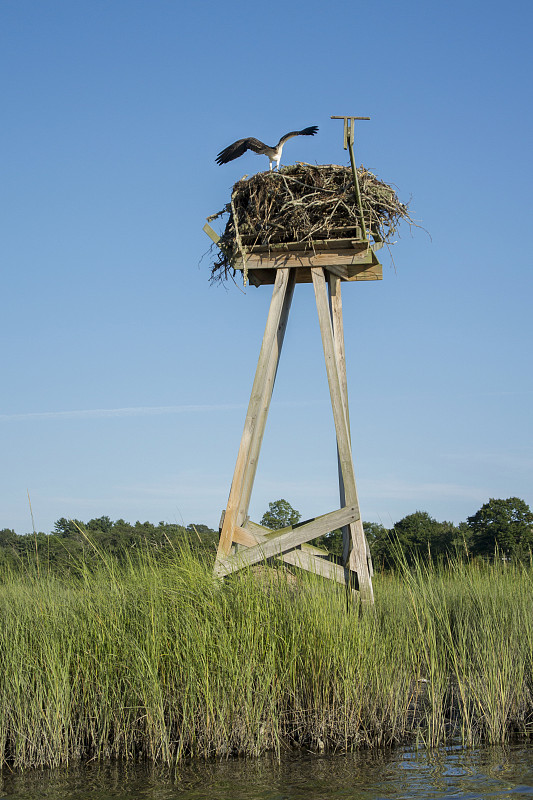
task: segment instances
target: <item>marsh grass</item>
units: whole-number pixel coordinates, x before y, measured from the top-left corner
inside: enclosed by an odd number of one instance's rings
[[[307,574],[289,582],[283,570],[246,571],[223,584],[213,581],[210,567],[185,549],[164,563],[154,561],[148,553],[121,566],[102,556],[98,570],[80,565],[71,575],[59,576],[30,565],[24,573],[4,574],[0,588],[0,760],[5,766],[56,765],[79,759],[147,759],[173,765],[185,756],[253,755],[296,745],[318,750],[391,745],[409,740],[433,746],[459,737],[466,744],[504,742],[517,735],[529,736],[533,723],[533,572],[530,566],[454,562],[437,568],[421,564],[375,578],[376,611],[362,614],[347,605],[344,590]]]

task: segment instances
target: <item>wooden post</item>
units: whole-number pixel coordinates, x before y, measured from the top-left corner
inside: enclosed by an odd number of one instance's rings
[[[344,408],[349,437],[351,442],[351,436],[346,368],[341,291],[341,282],[340,277],[328,271],[328,282],[329,296],[334,342],[338,366]],[[347,526],[343,527],[343,564],[347,566],[353,544],[358,538],[363,537],[365,542],[365,549],[370,578],[373,574],[372,561],[369,546],[364,532],[362,519],[358,519],[351,527]],[[341,508],[346,503],[344,483],[338,455],[339,475],[339,491]]]
[[[240,445],[228,502],[224,516],[217,554],[217,561],[226,557],[230,552],[234,530],[238,522],[238,517],[247,511],[251,489],[249,471],[252,456],[257,460],[262,434],[261,430],[258,440],[258,428],[264,428],[283,339],[283,335],[278,335],[285,314],[285,322],[282,326],[283,332],[288,312],[286,297],[290,276],[290,268],[283,268],[276,271],[276,277],[269,311],[243,432]],[[255,475],[255,462],[252,466]]]
[[[343,371],[340,362],[340,348],[336,348],[331,314],[328,300],[324,270],[320,267],[311,267],[311,272],[321,333],[337,439],[338,453],[346,501],[351,506],[359,509],[347,414],[346,393],[343,388],[341,375]],[[361,600],[367,604],[373,604],[373,590],[366,555],[366,546],[362,526],[350,528],[352,543],[352,547],[349,558],[349,567],[357,573]],[[360,512],[356,518],[360,520]]]
[[[242,525],[247,515],[261,447],[277,372],[280,357],[295,285],[295,269],[286,270],[289,274],[275,337],[273,341],[270,357],[265,373],[262,397],[258,404],[256,422],[251,439],[247,465],[244,476],[241,494],[236,520],[238,526]]]
[[[341,285],[340,277],[328,271],[328,282],[330,310],[337,361],[339,368],[343,403],[349,435],[351,440],[345,358],[344,338],[342,314]],[[351,546],[351,534],[348,526],[344,526],[342,530],[343,540],[343,564],[347,565]],[[338,444],[337,447],[338,472],[340,505],[344,506],[346,500]]]

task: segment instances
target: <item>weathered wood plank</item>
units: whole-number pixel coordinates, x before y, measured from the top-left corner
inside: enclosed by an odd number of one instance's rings
[[[349,237],[334,238],[322,240],[315,240],[304,245],[300,242],[275,243],[268,245],[258,245],[254,244],[256,237],[252,235],[241,236],[244,245],[250,245],[247,251],[256,254],[266,254],[270,261],[270,254],[277,251],[291,251],[295,254],[305,254],[314,253],[321,250],[334,251],[341,255],[341,251],[346,250],[359,253],[367,251],[369,246],[373,252],[383,247],[383,242],[377,233],[373,234],[375,241],[371,243],[361,238],[361,229],[353,229],[353,235]],[[220,243],[221,237],[206,223],[203,230],[220,249],[224,250]],[[382,279],[381,265],[376,259],[368,262],[376,274],[375,278],[366,277],[365,279]],[[254,273],[254,285],[260,285],[266,283],[273,283],[273,280],[263,280]],[[243,259],[238,259],[232,265],[236,269],[243,269]],[[312,282],[309,274],[306,280],[297,279],[296,283],[305,282]],[[272,268],[266,265],[266,269]]]
[[[320,549],[304,543],[300,547],[288,552],[279,557],[284,562],[345,585],[351,581],[357,588],[357,578],[356,573],[350,573],[349,569],[338,565],[324,557],[328,554]],[[241,527],[235,527],[233,541],[251,548],[262,541],[267,541],[266,537],[259,534],[253,534]]]
[[[347,280],[349,276],[348,271],[348,266],[332,265],[328,265],[328,271],[340,278]]]
[[[330,555],[327,549],[323,548],[307,543],[302,543],[299,549],[309,554],[322,559],[327,559]]]
[[[350,268],[350,276],[345,280],[350,281],[358,281],[381,280],[383,279],[382,264],[378,264],[367,269],[362,269]]]
[[[341,286],[341,282],[338,276],[328,270],[328,281],[330,312],[331,316],[334,347],[338,370],[340,383],[342,404],[346,418],[348,433],[351,440],[350,431],[347,381],[346,368],[346,360],[344,338],[343,320]]]
[[[214,243],[218,245],[220,240],[220,235],[216,233],[208,223],[207,223],[203,226],[203,230],[209,237]]]
[[[289,280],[289,269],[280,269],[276,274],[276,279],[256,371],[243,432],[238,453],[237,460],[217,552],[217,560],[225,557],[230,551],[234,529],[236,525],[241,502],[242,492],[248,466],[254,431],[267,388],[270,362],[273,348],[276,340]]]
[[[247,520],[242,527],[235,527],[234,542],[248,546],[253,546],[263,541],[274,538],[278,535],[293,529],[291,527],[281,530],[272,530]],[[329,554],[326,548],[319,547],[306,543],[300,545],[301,549],[310,554],[322,558],[327,558]]]
[[[248,269],[277,269],[285,267],[310,267],[317,266],[326,268],[330,265],[340,265],[353,266],[372,265],[376,263],[374,252],[367,248],[364,252],[355,252],[347,250],[307,251],[297,251],[261,253],[246,253],[246,265]],[[242,269],[244,265],[242,259],[236,259],[233,265],[236,269]]]
[[[353,584],[356,589],[358,586],[358,581],[356,573],[333,562],[318,558],[314,558],[309,554],[303,550],[296,549],[284,554],[283,558],[284,562],[337,582],[343,585]]]
[[[325,534],[337,528],[354,521],[359,517],[359,510],[354,507],[346,507],[319,517],[310,522],[292,529],[288,532],[256,545],[241,553],[218,560],[215,564],[214,573],[221,577],[234,571],[254,564],[272,557],[281,555],[312,539]]]
[[[249,533],[256,533],[260,535],[265,535],[272,532],[272,529],[254,522],[248,519],[244,522],[242,527],[246,529]]]
[[[343,407],[345,413],[348,432],[351,443],[346,369],[341,292],[341,280],[329,271],[328,278],[329,299],[335,349],[340,381]],[[343,526],[342,530],[343,550],[343,565],[348,564],[351,542],[351,526]],[[337,444],[338,473],[340,506],[346,506],[346,498],[338,446]]]
[[[294,270],[291,270],[288,276],[286,290],[275,335],[272,344],[270,357],[265,370],[262,393],[256,408],[256,418],[250,443],[247,466],[243,478],[241,494],[235,523],[240,526],[247,517],[249,505],[270,405],[291,305],[295,286],[295,277]]]
[[[327,266],[328,271],[333,270],[341,277],[343,281],[353,282],[358,281],[379,280],[383,280],[382,268],[381,263],[373,265],[349,266],[336,264]],[[248,276],[250,283],[252,283],[251,276],[253,276],[253,285],[270,285],[274,284],[276,272],[275,269],[264,268],[248,270]],[[309,267],[294,267],[296,278],[296,284],[307,283],[312,283],[311,271]],[[235,268],[239,270],[243,270],[243,263],[241,259],[235,264]]]
[[[312,268],[312,275],[324,353],[337,439],[342,475],[346,491],[353,489],[351,484],[355,482],[349,432],[344,403],[336,351],[328,298],[327,296],[324,272],[321,268]],[[357,494],[353,490],[352,495]]]
[[[233,542],[243,545],[247,547],[253,547],[261,541],[264,537],[252,534],[244,528],[239,526],[235,526],[233,533]]]
[[[336,350],[332,322],[323,269],[314,266],[311,270],[321,333],[337,439],[339,460],[346,499],[350,498],[350,504],[358,509],[358,513],[356,519],[360,519],[349,429],[340,373],[341,369],[338,360],[338,354]],[[366,547],[361,527],[352,529],[353,545],[350,555],[349,567],[358,574],[361,599],[366,603],[373,603],[373,591],[366,556]],[[349,519],[348,523],[356,521]]]
[[[350,419],[350,408],[348,400],[348,383],[346,375],[346,354],[344,346],[344,330],[342,310],[341,281],[335,276],[330,274],[328,278],[329,296],[334,342],[341,386],[341,391],[346,422],[351,444]],[[364,540],[366,556],[370,578],[374,573],[370,551],[363,527],[363,520],[359,519],[343,528],[343,563],[347,565],[351,549],[357,541]],[[357,492],[357,487],[354,474],[355,497],[346,497],[342,473],[339,461],[339,494],[341,506],[353,503],[359,504]]]
[[[337,276],[330,274],[328,276],[329,297],[335,350],[341,387],[341,391],[349,438],[351,442],[348,393],[342,307],[341,283]],[[349,560],[350,550],[359,540],[364,539],[367,562],[370,578],[374,575],[369,547],[363,527],[362,518],[350,525],[343,528],[343,563],[347,564]],[[343,479],[339,460],[339,493],[341,506],[359,502],[355,480],[355,496],[346,498]]]

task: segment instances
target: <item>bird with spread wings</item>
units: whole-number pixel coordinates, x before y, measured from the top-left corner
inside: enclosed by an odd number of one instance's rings
[[[244,138],[235,142],[227,147],[218,154],[216,161],[219,165],[225,164],[243,155],[247,150],[251,150],[256,153],[268,156],[271,171],[272,171],[274,162],[278,171],[283,147],[289,139],[299,135],[312,136],[316,134],[318,130],[318,126],[311,126],[302,130],[290,132],[281,137],[276,146],[270,146],[253,137]]]

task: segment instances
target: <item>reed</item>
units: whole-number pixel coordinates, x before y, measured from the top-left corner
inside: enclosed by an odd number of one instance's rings
[[[58,765],[82,758],[147,759],[173,765],[185,756],[253,755],[297,745],[319,750],[390,745],[410,740],[433,746],[450,740],[504,742],[517,735],[530,736],[533,723],[533,571],[530,566],[452,562],[437,567],[420,564],[375,578],[376,611],[360,614],[356,606],[347,607],[345,591],[311,575],[288,579],[285,571],[262,568],[237,575],[225,583],[214,582],[209,566],[185,549],[163,564],[146,554],[121,566],[103,556],[98,570],[80,567],[66,578],[29,566],[24,574],[5,574],[0,585],[0,762],[12,766]]]

